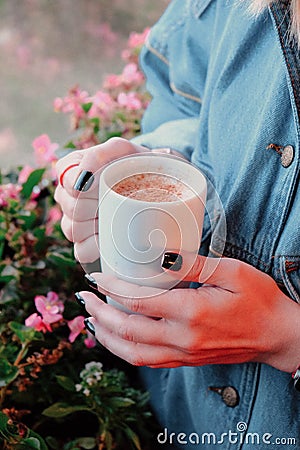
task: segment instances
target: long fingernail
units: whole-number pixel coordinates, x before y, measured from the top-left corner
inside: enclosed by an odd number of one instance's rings
[[[88,285],[94,289],[97,289],[98,286],[96,281],[91,275],[87,274],[85,274],[85,278]]]
[[[94,179],[94,176],[92,172],[84,170],[79,175],[73,187],[76,190],[81,192],[85,192],[90,188],[93,183]]]
[[[85,328],[94,336],[95,336],[95,329],[94,325],[90,322],[88,318],[85,318],[84,321]]]
[[[75,295],[75,298],[78,304],[81,306],[85,307],[85,301],[83,297],[77,292],[73,295]]]
[[[178,271],[181,269],[183,261],[183,259],[181,255],[177,253],[171,252],[166,252],[163,257],[162,264],[161,264],[163,268],[168,269],[174,271]]]

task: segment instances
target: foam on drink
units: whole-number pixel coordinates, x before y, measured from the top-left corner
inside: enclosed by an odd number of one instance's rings
[[[171,202],[181,200],[186,200],[192,196],[193,192],[186,184],[175,178],[167,175],[155,173],[140,173],[124,178],[113,186],[112,190],[123,196],[138,200],[149,202]]]

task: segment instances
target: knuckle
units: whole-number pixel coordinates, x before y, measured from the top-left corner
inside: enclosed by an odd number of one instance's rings
[[[201,319],[199,316],[199,314],[192,305],[188,305],[190,306],[186,308],[184,315],[184,320],[189,330],[196,328],[200,328],[199,327],[201,323]]]
[[[131,364],[135,366],[144,366],[145,364],[144,357],[143,359],[142,355],[137,352],[133,352],[128,358],[127,361]]]
[[[139,298],[133,297],[129,297],[125,300],[124,304],[125,307],[134,313],[138,314],[141,313],[141,303]]]
[[[199,279],[202,273],[203,267],[203,262],[201,258],[199,257],[198,257],[192,262],[191,260],[190,267],[187,269],[189,270],[187,278],[189,279],[195,280]]]
[[[61,187],[62,186],[58,185],[55,190],[54,193],[54,198],[55,202],[60,203],[60,196],[59,194]]]
[[[134,341],[133,334],[130,330],[130,328],[128,324],[126,323],[121,323],[121,324],[118,329],[118,335],[123,339],[127,341],[133,342]]]
[[[76,200],[73,198],[69,198],[67,202],[66,200],[63,204],[63,208],[64,212],[68,217],[73,218],[74,218],[75,210]]]
[[[244,272],[245,268],[245,264],[238,260],[227,258],[223,260],[224,268],[224,269],[230,273],[232,278],[239,279],[243,277]]]
[[[72,222],[70,222],[66,216],[63,216],[61,220],[61,228],[65,236],[69,241],[73,242],[73,231]]]
[[[113,137],[109,139],[109,143],[115,146],[122,146],[128,142],[124,139],[120,137]]]
[[[189,333],[191,334],[186,337],[184,348],[187,354],[192,355],[198,354],[200,348],[201,349],[203,345],[203,333],[200,332],[202,331],[198,331],[195,335],[195,333]]]

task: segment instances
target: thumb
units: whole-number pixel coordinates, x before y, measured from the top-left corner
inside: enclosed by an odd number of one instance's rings
[[[192,253],[186,252],[177,253],[175,252],[165,252],[162,261],[162,268],[175,278],[181,281],[194,281],[203,284],[205,283],[213,285],[225,287],[224,282],[226,279],[226,275],[223,270],[226,272],[226,264],[223,263],[226,259],[207,257]]]

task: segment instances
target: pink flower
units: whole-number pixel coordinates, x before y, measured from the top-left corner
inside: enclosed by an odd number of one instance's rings
[[[121,76],[119,75],[113,74],[109,74],[104,78],[103,87],[106,89],[114,89],[118,88],[121,84],[122,83]]]
[[[62,112],[64,104],[64,103],[63,99],[59,97],[56,97],[54,100],[53,105],[55,113],[56,112]]]
[[[30,166],[29,165],[25,165],[22,169],[19,174],[18,180],[18,184],[22,184],[21,185],[26,182],[30,174],[34,169]]]
[[[63,98],[57,97],[54,101],[54,110],[57,112],[70,113],[74,113],[76,120],[75,119],[76,124],[80,118],[84,117],[85,113],[82,107],[83,104],[89,102],[89,95],[87,91],[81,90],[78,86],[74,86],[69,92],[68,95]]]
[[[144,43],[149,35],[150,29],[148,26],[142,33],[140,33],[132,32],[129,37],[128,42],[128,47],[131,48],[141,47]]]
[[[54,225],[60,221],[62,216],[62,212],[60,208],[60,207],[56,206],[53,206],[49,209],[48,214],[46,226],[46,235],[50,236],[53,231]]]
[[[121,92],[118,96],[117,100],[119,105],[129,110],[138,110],[142,108],[142,103],[140,99],[138,97],[135,92],[129,92],[128,94],[124,92]]]
[[[8,205],[8,200],[11,199],[19,199],[19,194],[21,190],[21,186],[11,183],[9,183],[5,185],[0,185],[0,207],[4,207]]]
[[[37,310],[41,315],[45,323],[49,324],[57,322],[63,318],[62,313],[64,309],[64,305],[59,299],[58,295],[55,292],[51,291],[47,293],[47,297],[41,295],[35,296],[35,305]]]
[[[64,309],[64,305],[59,299],[58,295],[55,292],[51,291],[47,293],[47,297],[41,295],[35,296],[35,304],[37,311],[41,314],[34,313],[28,317],[25,321],[25,325],[33,328],[39,331],[45,332],[48,331],[52,332],[51,324],[57,322],[63,318],[62,313]]]
[[[139,70],[137,64],[133,63],[130,63],[125,66],[121,75],[121,79],[124,84],[130,85],[134,84],[135,85],[139,85],[143,84],[144,80],[144,76],[143,75]]]
[[[69,340],[72,344],[74,342],[77,337],[84,329],[85,328],[84,323],[84,316],[78,316],[74,318],[74,319],[67,322],[68,326],[71,331],[70,335],[69,336]]]
[[[51,143],[49,136],[46,134],[45,134],[38,136],[32,143],[32,145],[34,150],[36,163],[41,166],[51,163],[57,160],[57,156],[55,155],[55,151],[57,150],[59,146],[55,143]]]
[[[121,56],[123,60],[128,61],[131,59],[132,55],[130,50],[128,49],[126,49],[121,52]]]
[[[85,346],[88,348],[92,348],[96,346],[97,342],[95,338],[91,335],[85,339],[84,342]]]
[[[107,93],[100,90],[91,98],[91,100],[93,104],[89,112],[89,117],[95,117],[99,116],[105,118],[109,117],[115,105],[115,103],[112,97]]]
[[[34,313],[28,317],[25,321],[25,325],[29,327],[33,328],[37,331],[41,331],[44,333],[47,331],[52,331],[51,326],[43,321],[42,317],[36,313]]]

